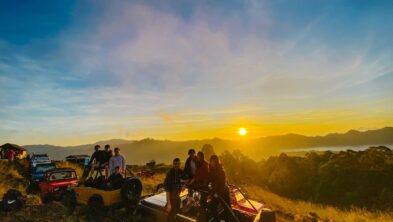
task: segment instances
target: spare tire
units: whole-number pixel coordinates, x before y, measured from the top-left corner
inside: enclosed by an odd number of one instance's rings
[[[127,179],[123,184],[121,188],[121,196],[122,200],[126,207],[127,211],[132,212],[134,211],[139,202],[141,196],[142,190],[142,184],[140,180],[134,177]]]

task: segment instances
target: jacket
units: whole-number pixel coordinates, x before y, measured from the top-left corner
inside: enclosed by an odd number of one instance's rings
[[[227,192],[228,192],[228,188],[226,184],[226,178],[225,173],[221,165],[219,165],[215,167],[210,167],[209,176],[209,183],[211,183],[211,188],[213,193],[215,193],[221,196]]]
[[[97,150],[99,151],[95,151],[92,155],[89,162],[90,165],[93,161],[94,160],[96,160],[96,162],[101,164],[104,163],[106,152],[102,150]]]
[[[195,173],[194,179],[195,181],[195,185],[198,186],[206,186],[208,185],[209,173],[209,164],[205,161],[201,162],[197,162],[197,169]]]
[[[188,157],[185,163],[184,171],[184,175],[187,179],[191,179],[195,177],[194,176],[196,171],[197,166],[196,165],[196,160],[193,160],[189,157]],[[193,172],[192,163],[193,161],[195,165],[195,169]]]
[[[183,171],[180,169],[176,170],[173,168],[169,170],[164,181],[164,187],[165,191],[170,193],[171,196],[177,196],[180,194],[181,190],[181,180],[183,176]]]

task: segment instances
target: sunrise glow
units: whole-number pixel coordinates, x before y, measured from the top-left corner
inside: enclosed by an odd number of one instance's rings
[[[244,136],[247,135],[247,130],[244,128],[239,128],[238,133],[240,136]]]

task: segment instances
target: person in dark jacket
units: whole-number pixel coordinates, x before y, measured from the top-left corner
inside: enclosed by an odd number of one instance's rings
[[[112,153],[112,149],[111,151],[110,146],[108,143],[106,146],[105,144],[105,149],[103,155],[102,153],[103,157],[102,167],[106,168],[105,169],[105,176],[108,177],[109,173],[109,161],[113,154]]]
[[[114,173],[110,175],[109,179],[108,177],[108,182],[107,187],[111,189],[120,189],[123,183],[123,177],[120,171],[120,167],[118,166],[117,166]]]
[[[210,204],[211,210],[215,219],[215,221],[220,221],[217,210],[217,207],[220,202],[220,199],[228,206],[230,207],[230,198],[229,189],[227,185],[226,184],[226,176],[222,166],[217,155],[212,155],[210,159],[209,170],[209,182],[211,186],[211,190],[212,200]],[[227,221],[229,213],[227,209],[223,208],[225,209],[224,214],[226,220],[224,221]]]
[[[95,148],[95,150],[91,157],[89,162],[89,166],[91,166],[91,175],[92,175],[95,169],[100,168],[102,163],[104,162],[105,156],[105,151],[101,150],[100,149],[100,145],[95,145],[94,150]]]
[[[185,163],[184,172],[185,175],[187,179],[192,180],[194,177],[197,167],[195,151],[194,149],[189,149],[188,153],[189,157],[187,159]]]
[[[167,219],[168,222],[172,222],[175,221],[175,215],[179,212],[180,206],[180,196],[179,196],[182,189],[181,180],[183,176],[183,172],[180,168],[181,163],[179,158],[175,158],[173,161],[173,166],[169,171],[166,176],[164,183],[164,187],[166,192],[166,198],[167,202],[166,209],[169,213]]]

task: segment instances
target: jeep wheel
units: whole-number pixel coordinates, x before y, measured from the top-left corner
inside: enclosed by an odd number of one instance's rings
[[[104,216],[105,216],[105,208],[104,204],[103,199],[100,195],[96,194],[94,194],[88,201],[87,220],[90,222],[100,222],[102,221]]]
[[[139,202],[142,191],[142,185],[140,180],[136,178],[130,178],[123,183],[121,190],[121,195],[124,206],[125,204],[126,209],[129,214],[133,214]]]
[[[68,216],[69,215],[72,215],[76,207],[77,200],[76,199],[75,193],[72,191],[67,191],[62,197],[62,204],[66,207]]]
[[[41,193],[41,197],[42,203],[47,204],[51,202],[52,202],[53,198],[49,193],[45,195]]]

